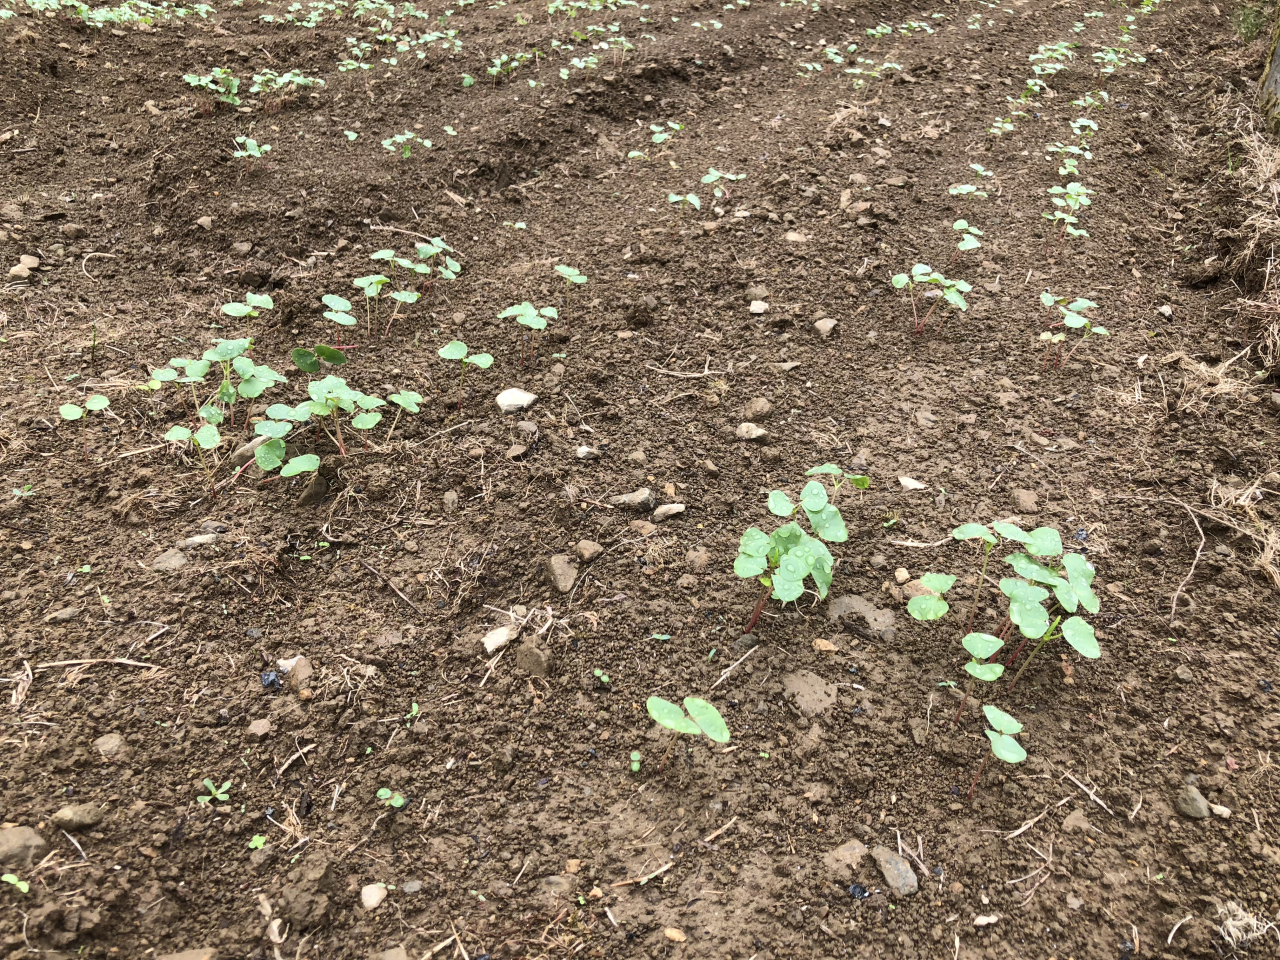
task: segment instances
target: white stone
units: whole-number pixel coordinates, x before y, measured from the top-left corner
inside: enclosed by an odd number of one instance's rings
[[[498,395],[495,400],[503,413],[511,413],[526,409],[538,399],[537,395],[517,388],[509,388]]]
[[[386,898],[388,894],[387,888],[384,884],[372,883],[363,886],[361,890],[361,898],[363,906],[367,911],[371,911],[377,908]]]
[[[662,522],[672,517],[683,513],[686,509],[685,504],[679,503],[661,505],[652,513],[652,520],[657,523]]]
[[[750,303],[749,309],[751,314],[759,315],[768,312],[769,308],[769,304],[767,302],[760,300],[755,300]]]
[[[742,440],[763,440],[768,438],[768,431],[753,423],[747,422],[743,422],[736,430],[736,436]]]
[[[910,477],[900,476],[898,481],[905,491],[915,491],[928,489],[927,485]]]
[[[515,634],[515,629],[510,626],[503,626],[490,631],[483,637],[482,642],[487,654],[492,654],[506,646]]]

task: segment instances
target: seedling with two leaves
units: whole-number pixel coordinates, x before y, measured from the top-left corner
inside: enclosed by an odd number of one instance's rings
[[[909,272],[895,275],[891,278],[892,285],[897,289],[908,288],[912,301],[915,334],[922,334],[929,319],[940,303],[945,303],[958,312],[967,312],[967,302],[963,295],[972,291],[972,286],[965,281],[949,279],[926,264],[916,263]],[[918,312],[916,289],[916,285],[931,285],[940,288],[934,294],[936,300],[922,320]]]
[[[559,314],[556,308],[549,306],[537,308],[528,300],[508,307],[498,315],[499,319],[515,318],[517,322],[533,331],[542,331],[546,329],[548,319],[558,319]],[[521,348],[521,365],[524,366],[525,345],[528,340],[529,335],[522,335],[520,342]]]
[[[730,196],[729,186],[720,186],[721,182],[729,183],[745,179],[746,174],[733,174],[719,171],[714,168],[709,168],[709,172],[701,178],[701,183],[713,186],[713,192],[716,198],[726,198]]]
[[[69,422],[80,420],[84,422],[87,412],[98,412],[107,409],[110,402],[108,397],[100,394],[93,394],[86,399],[83,408],[78,405],[70,403],[64,404],[59,408],[59,413],[62,419]],[[84,460],[88,461],[88,439],[86,423],[82,423],[82,438],[84,442]]]
[[[262,310],[274,310],[274,302],[270,295],[247,292],[243,302],[234,301],[223,304],[220,310],[224,315],[235,318],[252,318],[246,323],[248,333],[252,335],[252,326],[251,319],[259,317]]]
[[[743,633],[750,633],[757,623],[770,596],[784,603],[796,600],[803,594],[805,578],[813,579],[820,598],[825,598],[832,581],[834,560],[824,542],[845,542],[848,538],[847,528],[838,508],[832,503],[822,482],[813,479],[803,487],[798,506],[781,490],[773,490],[768,496],[768,510],[777,517],[789,518],[802,509],[818,539],[811,537],[793,520],[768,535],[755,526],[746,529],[740,540],[739,553],[734,564],[734,574],[743,579],[757,578],[763,588]],[[808,475],[828,475],[828,464],[810,471]]]
[[[241,81],[225,68],[216,67],[211,69],[210,73],[206,75],[200,75],[188,74],[183,76],[183,80],[193,87],[207,91],[214,96],[216,102],[224,103],[230,106],[239,107],[241,102],[238,96],[238,88]]]
[[[569,324],[567,310],[570,293],[575,285],[581,285],[588,282],[588,277],[575,268],[567,265],[556,265],[554,269],[565,281],[566,330],[570,329]]]
[[[650,696],[645,704],[650,717],[661,726],[672,731],[673,735],[659,767],[659,773],[664,768],[677,735],[686,734],[696,738],[704,735],[716,743],[727,743],[730,739],[730,732],[724,720],[713,704],[701,698],[687,697],[683,700],[684,709],[674,703],[656,696]],[[633,771],[639,771],[639,758],[632,754]]]
[[[975,250],[982,246],[978,238],[983,236],[983,231],[971,225],[964,219],[958,219],[953,224],[953,230],[960,234],[960,238],[957,244],[956,251],[952,256],[949,265],[954,262],[958,254]]]
[[[1012,716],[990,704],[985,704],[983,710],[990,728],[984,731],[990,742],[990,752],[985,754],[968,791],[967,798],[971,799],[982,773],[988,758],[993,755],[1004,762],[1012,765],[1023,762],[1028,754],[1015,737],[1023,732],[1023,725]]]
[[[204,795],[198,795],[196,799],[199,804],[209,804],[215,801],[226,803],[229,799],[229,791],[232,785],[232,781],[226,781],[219,787],[209,778],[203,778],[203,784],[208,793]]]
[[[244,136],[235,136],[235,142],[237,147],[232,154],[233,158],[245,160],[245,170],[248,170],[250,161],[264,159],[267,153],[272,149],[269,144],[261,143],[252,138]]]
[[[405,806],[406,798],[399,792],[383,787],[378,790],[376,794],[377,798],[387,807],[394,811],[398,811]]]
[[[488,369],[493,364],[493,357],[487,353],[472,354],[468,356],[468,346],[460,340],[454,340],[438,349],[438,355],[442,358],[449,361],[459,361],[461,368],[457,409],[460,411],[463,397],[463,391],[466,370],[469,365],[482,369]]]
[[[384,415],[376,410],[387,402],[376,396],[366,394],[349,386],[345,379],[330,374],[319,380],[311,381],[308,385],[309,399],[294,407],[277,403],[267,409],[268,423],[305,423],[314,416],[321,427],[334,443],[343,457],[347,456],[341,425],[341,414],[352,414],[349,425],[356,430],[369,431],[381,421]],[[333,433],[329,432],[326,420],[333,426]],[[257,430],[264,432],[264,424],[259,423]],[[317,468],[320,462],[315,457],[314,462]]]
[[[1057,354],[1054,366],[1060,367],[1071,358],[1091,335],[1108,336],[1107,328],[1094,325],[1092,319],[1086,315],[1086,311],[1098,308],[1096,302],[1083,298],[1078,298],[1068,303],[1065,297],[1057,297],[1046,289],[1040,297],[1042,303],[1050,312],[1056,306],[1062,317],[1060,323],[1071,329],[1083,330],[1083,337],[1064,358],[1061,351],[1061,345],[1066,337],[1065,332],[1054,333],[1048,330],[1040,334],[1040,340],[1046,343],[1046,351],[1041,364],[1043,369],[1056,347]],[[1053,323],[1051,328],[1059,324]]]
[[[19,893],[26,894],[30,892],[30,886],[29,882],[21,879],[16,875],[11,873],[6,873],[0,876],[0,882],[6,883],[12,885]],[[638,769],[638,764],[635,764],[635,769]]]
[[[686,206],[694,209],[700,211],[701,205],[699,197],[693,193],[689,193],[684,195],[680,195],[670,192],[667,198],[668,202],[677,205],[678,215],[677,231],[678,229],[678,224],[683,222],[684,211]]]

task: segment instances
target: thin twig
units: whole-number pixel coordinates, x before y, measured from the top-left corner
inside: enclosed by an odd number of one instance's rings
[[[63,830],[62,831],[65,837],[73,844],[80,854],[83,860],[87,861],[88,859],[79,843],[67,831]]]
[[[291,766],[293,762],[300,758],[305,754],[316,748],[317,744],[313,743],[300,749],[287,760],[278,770],[276,776],[279,777]]]
[[[616,882],[610,885],[613,888],[621,887],[634,884],[644,884],[674,866],[674,861],[669,861],[653,872],[643,877],[631,878]]]
[[[1179,596],[1193,575],[1205,545],[1206,539],[1203,531],[1193,510],[1185,504],[1174,500],[1187,511],[1197,529],[1200,539],[1195,556],[1188,572],[1175,592],[1171,603],[1170,622],[1173,623]]]
[[[450,919],[450,926],[454,936],[458,949],[462,954],[464,960],[470,960],[461,939],[456,929],[454,922]]]
[[[752,647],[741,657],[727,668],[721,672],[720,676],[710,689],[714,689],[729,676],[734,669],[744,661],[763,644],[758,644]]]
[[[1188,914],[1187,916],[1178,921],[1178,923],[1174,925],[1167,939],[1167,945],[1171,945],[1174,936],[1179,928],[1188,920],[1192,919],[1193,914]]]
[[[1115,817],[1115,813],[1097,796],[1095,792],[1086,787],[1082,782],[1069,772],[1064,770],[1063,774],[1080,788],[1088,796],[1103,809],[1111,815]]]
[[[156,664],[143,663],[121,658],[99,658],[95,659],[57,661],[39,664],[32,669],[37,670],[66,666],[75,666],[105,663],[151,669],[165,669]]]
[[[373,573],[395,592],[398,597],[402,600],[421,617],[425,617],[421,610],[410,600],[409,600],[399,588],[380,572],[366,561],[361,558],[360,563]]]
[[[94,257],[99,257],[116,258],[116,255],[98,252],[87,254],[82,260],[81,268],[84,275],[93,282],[97,282],[95,278],[88,274],[86,267],[87,260]]]
[[[732,819],[703,839],[703,843],[709,843],[720,836],[738,821],[738,816],[735,815]]]

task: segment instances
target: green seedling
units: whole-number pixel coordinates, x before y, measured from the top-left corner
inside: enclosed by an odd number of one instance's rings
[[[377,798],[387,807],[397,811],[403,807],[406,802],[406,798],[400,793],[384,787],[379,789],[376,794]]]
[[[719,171],[714,168],[710,168],[708,173],[701,178],[702,184],[713,185],[713,192],[716,198],[726,198],[730,196],[729,186],[720,186],[721,182],[729,183],[745,179],[746,174],[732,174]]]
[[[978,163],[973,163],[968,166],[982,177],[994,178],[994,173]]]
[[[249,161],[263,159],[272,148],[269,144],[261,144],[253,138],[238,135],[235,139],[238,148],[231,153],[234,158],[245,160],[247,170]]]
[[[1040,335],[1040,340],[1047,343],[1046,352],[1042,360],[1042,368],[1046,365],[1051,353],[1057,348],[1057,357],[1055,366],[1061,367],[1085,342],[1091,335],[1108,336],[1108,331],[1103,327],[1094,325],[1092,320],[1085,312],[1099,307],[1094,301],[1079,297],[1068,303],[1065,297],[1057,297],[1046,289],[1040,296],[1041,301],[1048,311],[1052,312],[1056,306],[1061,318],[1058,322],[1049,324],[1051,328],[1061,324],[1071,329],[1083,330],[1083,337],[1064,358],[1061,352],[1061,345],[1066,339],[1065,333],[1051,333],[1047,331]]]
[[[810,536],[793,520],[767,535],[754,526],[747,529],[740,539],[739,553],[734,563],[734,574],[743,579],[758,578],[762,589],[743,634],[751,633],[757,623],[770,596],[784,603],[796,600],[803,594],[805,578],[812,578],[821,599],[825,599],[832,582],[834,560],[824,542],[845,542],[848,538],[847,528],[838,508],[830,501],[825,486],[819,480],[810,480],[802,489],[798,506],[781,490],[773,490],[768,497],[768,510],[777,517],[791,517],[799,510],[803,511],[818,539]]]
[[[630,768],[633,773],[639,773],[641,769],[642,759],[642,754],[638,751],[632,751],[630,755]]]
[[[914,332],[918,335],[923,333],[929,319],[940,303],[944,302],[960,313],[967,310],[967,302],[962,294],[972,291],[971,285],[961,280],[951,280],[925,264],[916,263],[909,274],[905,273],[894,275],[891,279],[892,284],[896,289],[908,288],[913,306]],[[933,285],[939,287],[938,297],[922,320],[918,312],[916,290],[918,284]]]
[[[323,317],[343,326],[354,326],[358,324],[357,319],[350,314],[353,305],[345,298],[332,294],[325,294],[321,299],[323,304],[330,309],[323,313]]]
[[[247,843],[250,849],[259,850],[264,848],[267,839],[265,835],[255,834],[251,840]]]
[[[1028,754],[1015,737],[1023,732],[1023,725],[1010,715],[991,705],[983,705],[983,711],[991,728],[985,731],[991,746],[990,753],[985,755],[971,784],[967,797],[971,798],[985,766],[986,760],[993,755],[1003,761],[1012,765],[1024,761]]]
[[[232,785],[231,781],[224,782],[220,787],[216,786],[210,778],[204,778],[203,783],[208,793],[204,795],[198,795],[196,799],[199,804],[209,804],[214,801],[225,802],[229,801],[229,790]]]
[[[606,686],[612,681],[609,675],[599,668],[594,668],[593,674],[597,681]]]
[[[396,304],[387,322],[384,332],[384,336],[388,335],[394,320],[398,314],[401,306],[414,304],[419,300],[420,295],[417,291],[403,290],[397,290],[389,294],[389,299],[393,300]]]
[[[567,312],[569,297],[574,285],[580,285],[588,282],[588,278],[573,267],[565,265],[556,265],[554,269],[565,281],[566,330],[570,329]]]
[[[933,573],[926,573],[919,578],[921,586],[928,592],[911,597],[907,605],[908,613],[915,619],[921,621],[930,621],[940,619],[949,611],[949,605],[943,596],[955,584],[956,576]]]
[[[184,81],[193,87],[205,90],[212,94],[216,101],[238,108],[242,103],[237,94],[240,81],[228,70],[224,68],[213,68],[209,74],[203,76],[199,75],[189,74],[183,76]]]
[[[1014,132],[1015,128],[1012,117],[1006,118],[1001,118],[997,117],[988,131],[992,135],[998,137],[1006,133]]]
[[[354,279],[352,283],[364,292],[366,307],[366,335],[371,337],[371,320],[372,312],[371,303],[378,298],[383,287],[391,279],[381,274],[375,274]]]
[[[977,238],[984,235],[981,230],[971,225],[964,218],[953,222],[953,230],[960,232],[960,239],[957,244],[956,253],[952,254],[951,263],[961,253],[979,249],[982,245]]]
[[[518,323],[534,331],[541,331],[546,329],[548,319],[558,319],[558,311],[553,307],[535,308],[531,302],[527,301],[508,307],[498,315],[499,319],[515,318]],[[529,335],[523,335],[521,341],[521,364],[523,368],[525,351],[524,347]]]
[[[717,743],[727,743],[730,739],[730,732],[718,710],[708,701],[693,697],[687,697],[683,700],[684,710],[676,704],[656,696],[650,696],[645,704],[650,717],[661,726],[674,732],[659,768],[660,773],[664,767],[677,736],[682,733],[696,737],[705,736]]]
[[[383,148],[393,153],[399,153],[402,159],[407,159],[411,157],[413,148],[415,144],[429,150],[432,146],[432,141],[418,136],[411,131],[405,131],[381,141]]]
[[[481,369],[488,369],[493,364],[493,357],[487,353],[468,355],[468,347],[463,341],[455,340],[438,349],[438,355],[445,360],[454,361],[459,361],[461,366],[457,409],[460,411],[463,397],[463,391],[467,366],[471,365]]]
[[[407,728],[411,728],[414,722],[420,715],[420,710],[417,702],[412,702],[411,707],[404,717]]]
[[[667,198],[669,203],[677,204],[679,222],[682,223],[685,208],[688,206],[700,211],[701,204],[698,195],[691,193],[680,195],[670,193]]]
[[[421,409],[419,405],[424,402],[424,398],[416,392],[408,390],[404,390],[398,393],[390,394],[387,399],[398,407],[386,439],[388,443],[402,413],[416,414]]]
[[[84,409],[75,404],[68,403],[59,407],[59,414],[64,421],[71,421],[84,420],[87,412],[95,412],[105,410],[110,404],[109,398],[103,395],[95,394],[86,399]],[[87,426],[82,422],[82,438],[84,442],[84,460],[88,461],[88,443]]]
[[[661,144],[672,137],[676,133],[684,129],[684,125],[678,123],[674,121],[666,121],[666,127],[659,124],[651,124],[649,128],[652,134],[651,141],[655,144]]]
[[[948,191],[951,196],[966,198],[985,199],[988,197],[988,193],[971,184],[957,184],[949,187]]]
[[[1053,203],[1057,209],[1043,212],[1042,216],[1056,225],[1060,223],[1059,240],[1060,246],[1065,240],[1065,236],[1070,235],[1074,237],[1090,237],[1087,232],[1074,226],[1078,221],[1077,215],[1087,206],[1091,204],[1090,196],[1094,193],[1079,182],[1070,182],[1067,187],[1055,186],[1047,189]],[[1049,242],[1051,234],[1046,236],[1046,255]]]
[[[844,470],[835,464],[828,463],[810,469],[805,472],[805,476],[831,476],[833,487],[832,496],[838,495],[841,486],[848,482],[853,488],[860,490],[869,489],[870,485],[869,477]]]
[[[34,485],[29,483],[17,488],[13,488],[12,493],[15,498],[22,499],[34,495],[35,492]]]
[[[230,317],[239,318],[249,317],[254,318],[259,317],[259,310],[270,310],[274,308],[274,302],[270,296],[250,292],[246,294],[244,302],[229,302],[221,306],[222,313]]]
[[[249,89],[249,93],[261,93],[278,97],[281,102],[291,93],[296,93],[298,89],[325,85],[324,81],[317,78],[309,77],[297,71],[292,70],[281,75],[270,69],[265,69],[261,73],[252,75],[253,82]],[[279,105],[278,101],[268,99],[264,104],[264,109]]]
[[[25,894],[29,893],[30,887],[28,882],[20,879],[17,875],[10,873],[0,875],[0,882],[8,883],[16,888],[20,893]],[[633,764],[633,769],[638,770],[638,764]],[[638,754],[633,754],[633,758],[638,756]]]

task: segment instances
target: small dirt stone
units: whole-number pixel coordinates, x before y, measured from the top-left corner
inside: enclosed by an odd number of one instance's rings
[[[84,607],[65,607],[47,614],[43,619],[43,623],[64,623],[74,619],[83,611]]]
[[[377,908],[386,899],[388,892],[385,884],[371,883],[363,886],[361,890],[361,901],[365,911],[371,911]]]
[[[491,655],[505,647],[516,634],[515,628],[511,626],[502,626],[488,632],[482,639],[482,644],[487,655]]]
[[[89,231],[83,225],[72,223],[67,223],[62,226],[59,231],[62,235],[72,240],[83,239],[89,235]]]
[[[1038,512],[1038,496],[1035,492],[1023,489],[1016,489],[1011,492],[1011,496],[1014,507],[1020,514],[1033,515]]]
[[[648,487],[637,489],[632,493],[609,498],[609,503],[614,506],[637,508],[642,508],[652,504],[653,500],[653,493]]]
[[[868,558],[869,565],[874,569],[884,569],[888,563],[887,558],[883,555],[879,554],[875,554]]]
[[[1063,829],[1068,833],[1077,832],[1084,833],[1088,833],[1091,827],[1086,815],[1082,809],[1076,809],[1067,815],[1063,822]]]
[[[16,868],[26,867],[43,857],[48,852],[48,843],[33,829],[26,826],[16,826],[0,830],[0,866]]]
[[[630,528],[638,533],[643,537],[647,537],[654,533],[657,529],[656,525],[647,520],[638,520],[631,521],[628,525]]]
[[[769,311],[769,304],[762,300],[754,300],[750,303],[749,310],[752,315],[762,315]]]
[[[503,413],[511,413],[526,409],[538,399],[537,395],[517,388],[511,388],[502,392],[496,397],[495,401]]]
[[[209,216],[202,216],[195,221],[198,226],[205,230],[211,230],[213,225],[213,218]]]
[[[251,722],[247,728],[247,734],[251,741],[257,742],[267,738],[272,732],[272,724],[270,718],[260,718]]]
[[[746,288],[745,295],[748,300],[767,300],[769,296],[768,288],[760,284],[756,284]]]
[[[575,545],[574,550],[578,559],[584,563],[588,563],[594,560],[603,553],[604,547],[597,542],[590,540],[581,540]]]
[[[1204,819],[1210,816],[1209,805],[1198,789],[1194,785],[1187,784],[1182,787],[1176,797],[1174,805],[1178,812],[1189,818],[1196,819]]]
[[[706,548],[700,545],[690,549],[686,554],[685,560],[691,571],[698,573],[705,571],[710,562],[710,555]]]
[[[836,320],[828,318],[823,318],[818,320],[813,324],[814,328],[824,339],[829,337],[834,328],[837,324]]]
[[[743,407],[743,416],[746,421],[754,421],[768,417],[772,411],[773,407],[770,401],[761,397],[750,399]]]
[[[630,452],[627,456],[627,460],[632,463],[642,466],[646,465],[648,461],[647,455],[641,450],[638,449]]]
[[[659,506],[652,514],[652,520],[656,523],[660,523],[685,512],[687,505],[680,503],[673,503]]]
[[[573,556],[566,554],[558,554],[549,558],[546,565],[547,576],[550,583],[561,593],[568,593],[572,588],[578,574],[578,565],[576,560]]]
[[[853,880],[855,872],[868,851],[867,847],[859,840],[851,840],[825,854],[822,861],[828,877],[831,881],[843,885]]]
[[[310,681],[314,674],[314,667],[306,656],[298,656],[287,672],[287,681],[290,688],[295,691],[301,691],[310,687]]]
[[[551,657],[548,652],[530,643],[524,643],[516,650],[516,666],[530,675],[544,679],[549,676],[551,665]]]
[[[122,758],[127,752],[127,746],[124,736],[118,733],[108,733],[93,741],[93,746],[104,759],[115,759]]]
[[[1191,683],[1195,681],[1195,675],[1189,666],[1182,664],[1174,671],[1179,680],[1187,683]]]
[[[219,955],[215,947],[204,947],[184,951],[179,953],[173,953],[161,956],[157,960],[219,960]]]
[[[884,846],[877,846],[871,850],[871,855],[878,865],[893,896],[903,897],[915,894],[918,889],[918,880],[912,869],[906,860]]]
[[[369,960],[409,960],[406,949],[402,946],[398,946],[370,954]],[[411,881],[401,885],[400,890],[407,892],[416,892],[421,889],[422,884],[418,881]],[[414,891],[408,891],[409,884],[418,884]]]
[[[908,570],[900,567],[896,569],[894,575],[895,581],[899,584],[905,584],[910,578],[910,574]]]
[[[747,422],[743,422],[737,428],[735,432],[738,439],[748,441],[763,441],[767,440],[769,436],[768,431],[753,423]]]
[[[710,458],[699,462],[700,467],[704,473],[711,477],[718,477],[720,473],[719,468]]]
[[[151,563],[151,570],[158,572],[171,572],[179,570],[187,565],[188,559],[176,546],[165,551]]]
[[[72,832],[96,826],[103,821],[106,811],[96,803],[66,804],[51,816],[50,820],[51,824],[60,829]]]

